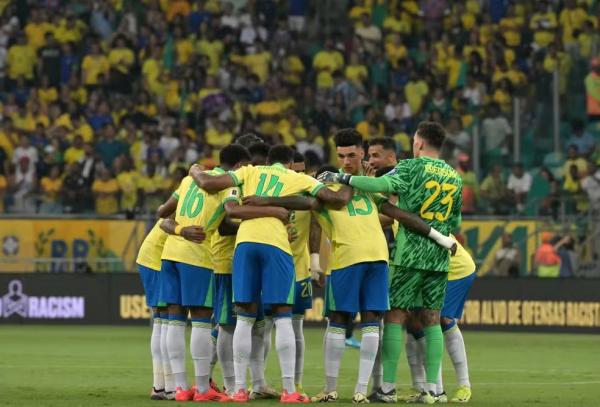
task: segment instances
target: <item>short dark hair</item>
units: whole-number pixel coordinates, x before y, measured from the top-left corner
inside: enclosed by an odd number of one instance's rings
[[[337,147],[347,147],[354,146],[363,147],[363,140],[362,136],[356,129],[352,128],[346,128],[338,131],[334,136],[334,140]]]
[[[372,146],[381,145],[384,150],[388,150],[396,152],[396,146],[395,142],[392,138],[388,137],[378,137],[370,140],[368,144],[370,145],[368,146]]]
[[[379,177],[384,175],[390,172],[391,171],[396,167],[392,166],[386,166],[388,167],[384,167],[377,170],[375,174],[375,177]]]
[[[221,149],[219,156],[220,163],[233,167],[239,163],[243,161],[250,161],[250,155],[247,149],[241,145],[237,144],[231,144]]]
[[[318,169],[315,175],[315,177],[317,177],[321,174],[325,172],[338,172],[338,168],[334,167],[336,166],[328,165],[324,165]]]
[[[426,121],[419,123],[417,129],[417,133],[421,138],[425,140],[427,144],[437,150],[441,149],[442,145],[444,144],[445,138],[445,130],[442,125],[436,122]]]
[[[252,157],[258,156],[267,158],[270,149],[269,145],[263,142],[255,142],[248,146],[248,150],[250,154],[251,158]]]
[[[245,133],[237,138],[235,141],[236,144],[239,144],[247,148],[251,145],[255,143],[264,143],[263,139],[257,135],[253,133]]]
[[[294,150],[290,147],[286,145],[281,144],[271,147],[268,153],[268,163],[271,164],[277,163],[286,164],[292,163],[294,160]]]
[[[301,163],[305,162],[305,158],[303,154],[297,151],[295,151],[294,154],[293,162],[296,163]]]

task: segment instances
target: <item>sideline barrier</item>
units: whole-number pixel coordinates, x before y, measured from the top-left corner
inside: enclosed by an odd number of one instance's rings
[[[141,284],[138,275],[133,273],[79,274],[0,274],[0,323],[33,324],[37,323],[84,324],[146,324],[150,313],[146,307]],[[475,281],[469,300],[465,306],[462,324],[465,328],[511,331],[600,333],[600,279],[559,279],[555,280],[541,279],[502,279],[480,278]],[[306,325],[318,326],[323,324],[323,289],[314,288],[313,309],[306,313]]]

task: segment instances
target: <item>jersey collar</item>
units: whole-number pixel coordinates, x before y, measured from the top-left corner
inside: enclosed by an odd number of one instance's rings
[[[269,166],[274,167],[276,167],[284,169],[286,169],[286,167],[282,164],[278,162],[272,164]]]

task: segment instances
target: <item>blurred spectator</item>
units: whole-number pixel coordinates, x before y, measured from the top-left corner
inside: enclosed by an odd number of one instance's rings
[[[57,165],[50,168],[49,175],[42,178],[40,182],[41,192],[41,204],[39,210],[40,213],[47,214],[57,214],[62,213],[62,206],[60,200],[60,196],[63,181],[60,175],[60,169]]]
[[[512,236],[509,232],[502,235],[501,248],[494,254],[494,263],[488,275],[492,276],[507,277],[518,277],[520,273],[520,268],[521,256],[518,248],[513,245]]]
[[[456,169],[461,176],[463,182],[462,195],[462,214],[471,214],[475,213],[479,199],[479,184],[476,176],[472,168],[469,156],[463,153],[458,156],[458,166]]]
[[[575,211],[580,212],[585,211],[588,207],[588,203],[583,194],[582,181],[586,174],[586,172],[580,172],[577,165],[574,164],[569,167],[564,179],[563,188],[567,193],[569,193],[572,200],[566,203],[571,207],[575,204]]]
[[[544,167],[540,170],[540,176],[541,180],[534,181],[532,187],[532,195],[541,198],[541,203],[539,213],[539,215],[543,215],[556,217],[559,205],[559,198],[561,187],[559,182],[551,171],[548,168]],[[534,190],[539,191],[538,195],[533,193]]]
[[[85,154],[83,139],[80,135],[76,135],[73,140],[73,144],[65,150],[64,156],[64,160],[66,164],[70,164],[83,161]]]
[[[108,168],[112,168],[113,163],[115,159],[126,152],[127,146],[121,141],[116,139],[115,129],[113,125],[108,124],[103,127],[101,134],[102,135],[95,148],[101,159]]]
[[[35,168],[28,156],[22,156],[17,163],[10,185],[14,201],[12,211],[19,213],[34,213],[36,210],[35,194],[37,177],[36,176]]]
[[[81,213],[86,209],[87,197],[89,189],[81,173],[80,165],[77,163],[73,163],[67,166],[67,172],[63,180],[62,187],[62,199],[64,211],[66,213]]]
[[[541,235],[541,240],[542,244],[537,248],[534,257],[534,262],[532,275],[542,278],[556,278],[560,276],[561,258],[558,253],[558,249],[567,241],[565,239],[558,241],[560,242],[553,243],[554,237],[553,233],[549,232],[543,232]]]
[[[489,115],[483,120],[482,127],[482,135],[485,140],[485,150],[488,155],[504,157],[508,155],[509,137],[512,133],[512,129],[507,119],[500,115],[499,107],[497,103],[492,103],[489,108]]]
[[[34,167],[35,167],[38,161],[38,153],[37,149],[30,144],[30,138],[26,135],[22,135],[19,139],[19,145],[14,151],[12,160],[14,164],[19,164],[22,158],[27,158],[29,163]]]
[[[585,126],[582,120],[577,119],[572,122],[572,134],[567,143],[568,146],[576,146],[578,153],[582,156],[588,156],[594,151],[596,146],[596,142],[594,138],[590,133],[585,130]]]
[[[585,78],[586,99],[587,113],[588,117],[593,120],[600,120],[600,57],[597,56],[592,59],[591,67],[591,71]]]
[[[138,203],[138,190],[140,182],[138,173],[133,168],[131,159],[124,155],[119,161],[118,165],[115,165],[115,171],[117,171],[117,175],[116,179],[118,184],[121,197],[120,205],[121,211],[125,212],[127,219],[132,219]]]
[[[62,51],[60,46],[56,41],[54,34],[48,31],[45,35],[45,44],[38,51],[38,55],[39,61],[38,70],[40,77],[47,77],[49,85],[53,87],[59,86],[61,79],[61,63]]]
[[[524,166],[520,163],[518,163],[513,166],[512,172],[508,179],[507,188],[510,193],[511,193],[513,201],[516,205],[518,213],[523,213],[532,183],[532,175],[524,171]]]
[[[118,200],[119,186],[116,179],[112,177],[110,170],[104,168],[100,170],[99,177],[93,183],[92,190],[95,200],[95,207],[96,213],[103,215],[109,215],[118,213]]]
[[[560,277],[575,277],[579,267],[579,260],[575,249],[576,239],[572,236],[566,236],[561,243],[563,244],[558,247],[558,253],[561,259],[560,274],[559,272]]]
[[[8,187],[8,183],[6,177],[4,176],[4,172],[3,167],[0,166],[0,214],[5,212],[5,204],[6,192]]]
[[[460,117],[456,116],[452,116],[449,121],[448,125],[446,127],[446,137],[445,144],[443,147],[443,156],[447,158],[447,160],[455,161],[462,155],[469,155],[471,151],[471,137],[464,131]]]
[[[509,213],[509,190],[502,174],[503,167],[498,164],[493,166],[492,170],[481,184],[480,191],[481,195],[486,201],[490,214],[499,215],[503,215]]]
[[[581,188],[587,195],[589,201],[590,207],[596,215],[600,213],[600,169],[598,169],[595,162],[588,162],[588,169],[586,174],[581,181]]]

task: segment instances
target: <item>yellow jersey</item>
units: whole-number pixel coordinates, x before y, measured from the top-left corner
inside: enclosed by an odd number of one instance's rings
[[[238,188],[229,188],[216,194],[209,194],[197,186],[191,176],[186,176],[173,196],[178,199],[178,203],[175,214],[175,220],[181,227],[192,226],[203,226],[207,238],[200,244],[191,242],[179,235],[168,235],[162,254],[162,259],[179,262],[212,270],[213,266],[211,246],[212,235],[219,225],[225,214],[224,203],[230,200],[239,200],[239,192]],[[220,169],[207,172],[213,176],[224,172]]]
[[[304,193],[309,193],[314,196],[325,186],[314,178],[302,173],[297,173],[277,163],[269,166],[245,166],[229,173],[233,180],[235,185],[242,186],[242,191],[244,196],[254,195],[272,197],[281,197]],[[245,242],[261,243],[274,246],[292,255],[286,227],[278,218],[261,218],[246,220],[242,222],[237,234],[236,245]]]
[[[161,257],[166,240],[169,235],[160,228],[163,219],[159,219],[155,224],[144,240],[139,250],[136,262],[137,264],[157,271],[161,271]]]
[[[448,276],[448,280],[451,281],[461,279],[466,277],[470,275],[475,272],[476,266],[474,261],[471,256],[466,250],[459,242],[454,239],[457,244],[457,251],[455,255],[450,258],[449,271]]]
[[[213,270],[215,274],[232,274],[232,267],[233,255],[235,247],[236,235],[222,236],[217,230],[213,235],[211,241],[211,247],[213,266]]]
[[[378,207],[380,201],[379,196],[355,190],[352,200],[340,210],[333,210],[325,207],[317,211],[319,217],[324,219],[319,224],[329,224],[329,228],[323,228],[326,234],[330,233],[332,246],[332,253],[329,264],[330,270],[338,270],[358,263],[380,261],[389,261],[387,242],[380,223]]]
[[[290,217],[290,225],[296,232],[298,236],[296,240],[290,243],[294,262],[296,277],[296,281],[301,281],[310,277],[309,267],[310,259],[308,244],[310,232],[311,219],[311,215],[310,211],[292,211]]]

